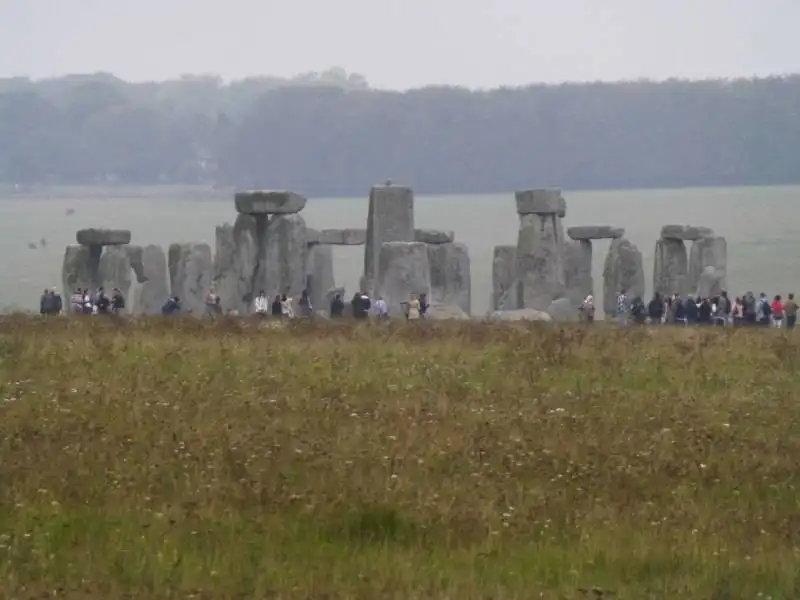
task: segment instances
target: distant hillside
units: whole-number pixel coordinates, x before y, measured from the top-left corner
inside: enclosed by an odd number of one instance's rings
[[[414,186],[421,193],[478,193],[534,185],[570,188],[607,188],[800,183],[800,76],[732,81],[687,81],[566,84],[485,91],[433,87],[400,93],[370,89],[363,77],[336,69],[293,79],[255,78],[226,84],[216,77],[202,76],[145,84],[128,84],[108,74],[72,76],[50,80],[0,79],[0,182],[20,184],[116,182],[134,184],[199,183],[292,188],[312,196],[363,194],[370,185],[388,178]]]

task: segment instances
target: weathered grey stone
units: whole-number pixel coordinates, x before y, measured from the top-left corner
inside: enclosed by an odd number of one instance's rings
[[[306,289],[308,290],[314,312],[328,311],[330,306],[328,299],[329,291],[335,287],[333,256],[333,248],[329,245],[317,245],[309,248],[306,264]]]
[[[446,244],[428,244],[427,249],[430,271],[431,301],[447,305],[455,305],[469,315],[471,311],[471,278],[469,253],[466,245],[457,243],[448,243]]]
[[[166,255],[162,247],[154,245],[148,245],[142,249],[142,260],[143,280],[136,292],[133,307],[133,312],[138,315],[160,315],[162,306],[170,295],[169,275]]]
[[[325,229],[318,232],[319,244],[324,244],[350,246],[364,245],[366,240],[366,229]]]
[[[430,244],[442,244],[453,243],[455,235],[453,231],[447,231],[431,229],[414,229],[414,241]]]
[[[724,237],[718,236],[710,236],[698,239],[692,243],[689,255],[688,291],[694,292],[698,287],[702,275],[707,267],[712,267],[716,270],[717,283],[724,289],[726,285],[727,265],[727,243]]]
[[[663,238],[656,241],[654,257],[653,287],[654,293],[659,293],[665,297],[676,293],[683,297],[689,291],[688,280],[688,265],[685,245],[682,240],[670,238]]]
[[[88,247],[77,245],[66,246],[62,269],[62,283],[64,291],[64,298],[68,298],[77,288],[94,290],[100,285],[99,276],[99,257],[95,258]]]
[[[715,268],[713,265],[705,267],[700,276],[696,287],[694,290],[697,296],[704,298],[709,298],[720,294],[725,288],[725,272]]]
[[[628,240],[624,238],[612,240],[605,262],[604,271],[603,309],[606,315],[611,315],[615,314],[617,296],[620,291],[624,291],[629,299],[639,296],[644,297],[645,288],[642,255],[638,248]]]
[[[673,224],[663,226],[661,232],[661,238],[666,239],[670,239],[686,241],[693,241],[705,237],[713,235],[713,230],[706,227],[700,227],[685,225],[678,225]]]
[[[562,195],[560,190],[554,189],[532,189],[516,191],[515,196],[518,215],[534,214],[541,215],[555,215],[562,218],[566,216],[566,202]]]
[[[390,242],[411,242],[414,238],[414,200],[413,191],[408,187],[389,185],[373,187],[370,192],[366,232],[364,271],[364,282],[365,288],[361,291],[371,291],[375,286],[378,275],[378,265],[383,243]]]
[[[270,296],[280,293],[285,293],[294,298],[298,298],[305,287],[306,281],[306,261],[308,252],[305,221],[300,214],[288,214],[275,216],[270,222],[264,233],[263,251],[258,261],[256,283],[253,287],[254,294],[263,289]]]
[[[577,321],[579,316],[577,308],[569,298],[560,298],[553,301],[548,308],[547,312],[553,321],[558,322],[573,322]]]
[[[102,286],[108,294],[115,288],[119,289],[125,299],[128,300],[132,282],[132,271],[130,261],[126,249],[119,246],[110,246],[105,248],[101,256],[99,264],[99,278]]]
[[[519,279],[514,279],[511,284],[500,297],[497,304],[497,310],[501,311],[520,310],[519,302],[521,299],[521,284]]]
[[[553,320],[547,312],[530,309],[517,309],[515,310],[501,310],[490,313],[489,317],[491,320],[514,321],[529,321],[552,322]]]
[[[420,294],[424,293],[431,298],[430,273],[430,268],[426,243],[394,241],[382,243],[378,264],[378,284],[377,295],[382,295],[386,301],[390,316],[398,316],[403,314],[401,303],[407,302],[411,294]]]
[[[563,228],[559,217],[555,215],[521,214],[516,254],[516,278],[519,282],[517,305],[520,308],[532,308],[545,311],[553,300],[564,295],[565,289]]]
[[[258,220],[262,219],[239,213],[233,226],[226,224],[216,228],[215,252],[213,270],[213,284],[220,299],[220,303],[224,311],[236,311],[242,315],[250,313],[254,296],[259,291],[253,289],[254,281],[259,257]]]
[[[138,283],[143,283],[146,279],[143,263],[143,248],[140,246],[133,246],[129,245],[125,247],[131,267],[135,274]]]
[[[617,239],[623,237],[625,232],[624,228],[615,227],[608,225],[591,225],[587,226],[575,226],[567,228],[567,235],[573,240],[578,240],[585,241],[604,239]]]
[[[307,245],[312,246],[320,243],[320,233],[318,230],[308,227],[306,229],[306,237]]]
[[[490,305],[492,310],[500,310],[500,300],[510,287],[515,279],[516,273],[516,246],[506,245],[494,246],[492,266],[492,297]]]
[[[470,320],[470,315],[462,310],[459,306],[449,304],[445,304],[437,302],[431,302],[425,315],[427,319],[434,320]]]
[[[200,316],[205,314],[205,299],[212,284],[213,259],[210,246],[205,243],[175,243],[170,245],[168,253],[168,266],[169,270],[171,295],[180,297],[183,313],[190,313]]]
[[[297,213],[303,210],[308,200],[304,197],[294,192],[283,190],[250,190],[236,193],[234,199],[237,212],[250,215],[290,214]]]
[[[77,243],[83,246],[105,246],[129,244],[131,240],[131,232],[128,230],[90,228],[88,229],[82,229],[77,231],[76,236]]]
[[[575,307],[579,306],[587,296],[594,293],[594,285],[592,272],[593,246],[591,241],[585,240],[567,240],[564,245],[564,265],[566,296]]]

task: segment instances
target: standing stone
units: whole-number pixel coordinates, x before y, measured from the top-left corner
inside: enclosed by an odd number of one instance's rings
[[[430,301],[445,305],[451,305],[458,306],[465,314],[470,314],[471,308],[471,289],[470,260],[467,246],[460,243],[445,243],[443,244],[427,244],[427,250],[430,273],[430,280],[431,292]]]
[[[638,248],[628,240],[624,238],[612,240],[605,262],[604,271],[603,309],[606,316],[615,315],[617,296],[620,291],[624,291],[630,300],[637,296],[644,298],[645,287],[642,255]]]
[[[119,289],[125,299],[128,300],[132,281],[132,270],[131,265],[126,248],[122,246],[107,246],[101,256],[99,264],[99,280],[106,293],[110,295],[111,291],[115,288]]]
[[[592,272],[593,246],[590,240],[566,240],[564,247],[564,255],[566,296],[575,307],[580,306],[586,296],[594,294],[594,285]]]
[[[226,224],[216,229],[216,250],[214,260],[214,285],[224,311],[235,310],[242,316],[250,311],[254,295],[259,291],[253,289],[256,267],[259,254],[259,241],[257,237],[257,218],[244,214],[239,214],[233,226]]]
[[[374,287],[378,274],[378,264],[383,244],[387,242],[409,242],[415,239],[414,224],[414,199],[413,192],[410,188],[402,186],[386,185],[373,187],[370,192],[366,232],[364,271],[364,283],[369,288]]]
[[[168,268],[166,256],[161,246],[149,245],[143,248],[141,261],[142,265],[143,280],[136,293],[133,308],[134,313],[138,315],[160,315],[162,306],[170,295],[170,286]]]
[[[305,220],[298,214],[285,214],[274,217],[269,223],[263,236],[263,249],[260,253],[253,292],[257,294],[262,288],[269,297],[284,293],[296,299],[306,287],[306,262],[308,250]]]
[[[201,316],[205,314],[205,298],[211,286],[213,263],[211,248],[207,243],[175,243],[170,245],[168,253],[168,263],[170,278],[171,295],[180,297],[183,312]]]
[[[99,258],[95,259],[89,247],[81,245],[70,245],[66,247],[62,268],[63,297],[68,298],[77,288],[94,290],[100,285],[99,276]]]
[[[664,238],[657,240],[655,247],[653,281],[653,292],[667,296],[677,293],[682,297],[689,292],[688,279],[688,266],[686,249],[683,241],[676,238]]]
[[[506,245],[494,246],[492,266],[492,300],[490,304],[492,310],[500,310],[500,301],[504,294],[509,290],[513,283],[515,278],[516,262],[516,246]]]
[[[126,245],[125,249],[131,268],[134,272],[138,283],[142,283],[147,280],[144,273],[143,260],[143,248],[139,246]]]
[[[706,266],[700,276],[697,285],[693,291],[698,296],[702,298],[709,298],[720,294],[725,288],[725,276],[724,272],[712,266]]]
[[[333,248],[329,245],[314,245],[309,248],[306,267],[306,288],[309,292],[314,312],[328,311],[330,306],[328,299],[328,292],[335,287],[333,260]]]
[[[391,316],[399,316],[403,315],[401,303],[407,302],[411,293],[420,294],[424,293],[431,297],[430,274],[430,268],[426,243],[395,241],[382,244],[377,264],[378,286],[377,295],[382,295],[386,301]]]
[[[519,281],[517,308],[546,310],[553,300],[564,295],[565,283],[563,256],[564,250],[563,227],[557,214],[521,214],[516,254],[516,277]]]
[[[692,294],[696,292],[702,275],[708,267],[712,267],[718,272],[715,276],[717,282],[724,289],[726,285],[727,265],[727,247],[726,238],[719,236],[702,237],[692,243],[689,255],[689,271],[687,288]]]

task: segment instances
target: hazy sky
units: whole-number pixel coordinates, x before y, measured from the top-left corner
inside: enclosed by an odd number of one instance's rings
[[[374,87],[405,88],[437,83],[479,87],[573,80],[765,75],[800,71],[800,0],[283,0],[0,0],[0,76],[26,75],[36,78],[80,72],[108,71],[128,80],[166,79],[185,73],[215,73],[229,79],[261,74],[287,76],[336,66],[365,75]]]

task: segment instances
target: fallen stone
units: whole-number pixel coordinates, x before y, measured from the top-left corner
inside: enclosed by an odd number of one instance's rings
[[[575,226],[567,228],[567,235],[573,240],[587,241],[605,239],[617,239],[623,237],[625,232],[624,228],[615,227],[608,225],[591,225],[589,226]]]
[[[251,190],[236,193],[234,199],[237,212],[250,215],[293,214],[303,210],[307,202],[305,197],[291,191],[279,190]]]
[[[431,290],[430,301],[448,305],[456,305],[469,316],[471,309],[471,271],[469,253],[466,245],[457,243],[448,243],[446,244],[427,244],[427,251],[430,270],[430,284]]]
[[[64,293],[64,298],[68,298],[77,288],[94,290],[100,285],[99,276],[99,259],[95,260],[88,247],[79,245],[71,245],[66,247],[62,267],[62,282]]]
[[[517,212],[520,215],[534,214],[541,215],[555,215],[562,218],[566,216],[566,202],[562,195],[560,190],[554,189],[533,189],[529,190],[520,190],[515,193]]]
[[[183,312],[201,316],[205,314],[205,299],[212,285],[213,258],[210,246],[205,243],[172,243],[168,251],[168,265],[170,280],[171,295],[179,297]]]
[[[223,311],[237,311],[242,315],[251,313],[253,298],[257,292],[253,288],[259,254],[259,247],[257,218],[239,213],[233,226],[226,224],[216,228],[215,251],[213,269],[213,285],[220,298],[220,303]]]
[[[564,295],[565,289],[564,260],[564,242],[560,220],[556,215],[522,214],[520,218],[520,225],[516,253],[516,278],[520,283],[517,304],[518,308],[532,308],[545,311],[553,300]]]
[[[127,230],[101,229],[91,228],[89,229],[82,229],[77,231],[76,236],[77,243],[83,246],[101,246],[122,245],[129,244],[131,240],[131,232]]]
[[[592,242],[587,240],[567,240],[564,245],[564,265],[566,296],[571,302],[574,307],[578,307],[589,294],[594,295],[594,285],[592,272],[593,250]]]
[[[414,229],[414,241],[430,244],[443,244],[452,243],[454,240],[454,231],[448,231],[429,229]]]
[[[148,245],[142,249],[142,260],[143,280],[136,292],[133,307],[133,312],[138,315],[160,315],[162,306],[170,295],[170,289],[169,274],[166,255],[162,247],[154,245]]]
[[[692,243],[689,254],[689,268],[687,288],[692,292],[698,289],[701,278],[707,267],[713,267],[717,273],[718,284],[725,288],[727,271],[727,243],[725,238],[720,236],[711,236],[698,239]]]
[[[515,278],[516,266],[516,246],[506,245],[494,246],[492,265],[492,296],[490,306],[493,310],[500,310],[500,300],[511,286]]]
[[[549,314],[543,311],[539,311],[534,309],[518,309],[516,310],[501,310],[490,313],[489,317],[491,320],[514,321],[529,321],[552,322],[553,320]]]
[[[637,296],[644,298],[645,287],[642,255],[640,251],[635,245],[625,238],[612,240],[605,262],[603,275],[604,279],[603,302],[603,309],[606,316],[613,316],[616,311],[617,295],[623,290],[630,301]]]
[[[550,315],[551,319],[556,322],[574,322],[578,320],[579,316],[577,308],[569,298],[560,298],[553,301],[548,308],[546,312]]]
[[[709,236],[713,235],[713,231],[709,228],[684,225],[673,225],[663,225],[661,232],[661,238],[666,239],[670,239],[686,241],[694,241]]]
[[[320,244],[352,246],[364,245],[366,240],[366,229],[325,229],[318,232]]]
[[[128,300],[132,282],[132,270],[129,258],[126,249],[119,246],[109,246],[103,252],[99,264],[99,280],[107,295],[109,296],[114,288],[119,289],[126,301]]]
[[[275,216],[270,222],[264,233],[263,251],[259,259],[253,292],[264,290],[268,296],[285,293],[296,300],[305,288],[306,282],[306,262],[308,254],[305,220],[298,213]]]
[[[306,288],[309,294],[314,312],[329,311],[330,305],[328,298],[329,291],[335,287],[333,255],[333,248],[329,245],[317,245],[309,248],[306,264]]]
[[[384,296],[391,317],[398,317],[403,315],[402,304],[408,301],[411,294],[426,294],[431,299],[430,268],[426,244],[418,242],[393,241],[382,244],[378,262],[378,287],[376,296]]]
[[[470,320],[470,315],[462,310],[459,306],[449,304],[445,304],[437,302],[431,302],[426,313],[426,318],[432,320]]]
[[[698,283],[694,291],[698,297],[704,298],[708,298],[719,295],[725,288],[725,272],[715,268],[714,266],[706,266],[699,277]]]
[[[656,241],[654,257],[653,286],[654,293],[659,293],[663,296],[669,296],[676,293],[683,297],[689,292],[688,279],[688,266],[686,249],[683,241],[672,238],[662,238]]]
[[[370,192],[366,231],[364,271],[364,291],[368,292],[374,289],[375,283],[378,278],[378,264],[383,244],[387,242],[410,242],[414,240],[414,200],[413,191],[408,187],[389,185],[373,187]]]

